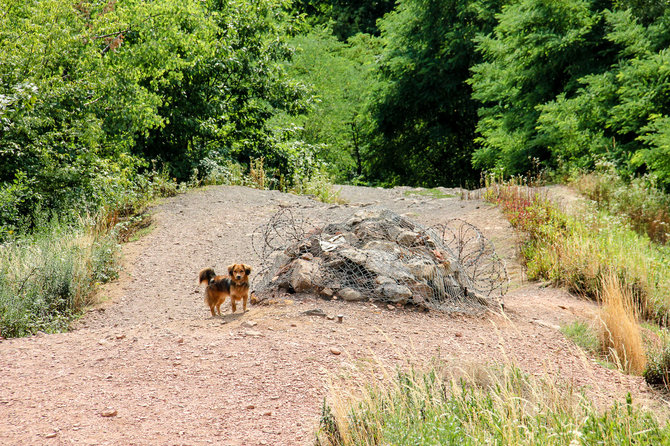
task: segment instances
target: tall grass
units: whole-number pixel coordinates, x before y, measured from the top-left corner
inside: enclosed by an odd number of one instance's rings
[[[97,184],[100,204],[94,217],[86,213],[90,207],[82,204],[80,208],[72,208],[68,214],[56,214],[50,220],[42,219],[34,222],[32,229],[15,235],[0,244],[0,337],[17,337],[30,335],[40,331],[53,332],[65,330],[69,324],[95,297],[96,285],[117,277],[117,263],[118,241],[128,237],[131,232],[144,224],[146,220],[138,216],[151,201],[158,197],[176,195],[179,186],[169,176],[166,167],[158,172],[155,168],[145,174],[136,176],[131,188],[124,190],[117,188],[110,192],[105,184]]]
[[[39,331],[52,332],[66,329],[73,316],[90,303],[96,284],[116,278],[116,261],[117,249],[116,234],[103,225],[89,218],[76,225],[66,225],[54,220],[33,233],[0,245],[0,335],[4,337],[16,337],[30,335]]]
[[[602,353],[611,361],[627,372],[640,375],[645,370],[646,362],[646,357],[639,326],[637,306],[632,297],[628,288],[622,285],[615,275],[611,274],[602,278],[602,290],[599,297],[602,307],[600,314],[601,325],[600,342]]]
[[[601,165],[597,171],[580,176],[572,182],[586,196],[597,203],[599,207],[613,214],[623,216],[635,231],[646,235],[655,242],[665,244],[670,240],[670,195],[659,188],[654,177],[646,176],[626,180],[617,173],[613,166],[607,165]]]
[[[415,370],[401,371],[389,379],[381,381],[371,378],[363,388],[346,386],[333,387],[330,403],[324,403],[316,445],[478,445],[484,444],[507,445],[556,445],[625,444],[648,445],[668,444],[670,440],[670,427],[661,427],[651,413],[640,410],[633,405],[629,395],[625,404],[616,404],[603,412],[598,411],[593,403],[581,394],[575,393],[570,386],[527,375],[514,366],[504,366],[490,369],[478,368],[457,374],[443,365],[437,365],[424,372]]]
[[[614,275],[634,300],[642,318],[667,326],[670,307],[670,249],[654,244],[644,235],[640,235],[628,227],[624,221],[604,211],[584,212],[577,215],[568,215],[547,199],[546,195],[534,188],[514,184],[508,185],[497,184],[487,188],[487,198],[500,205],[514,227],[520,230],[522,237],[520,250],[527,267],[528,277],[532,279],[547,279],[574,292],[596,299],[602,291],[603,278]]]

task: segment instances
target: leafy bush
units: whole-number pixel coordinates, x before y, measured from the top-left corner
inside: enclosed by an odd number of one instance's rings
[[[670,343],[666,342],[660,350],[649,355],[647,366],[643,374],[646,382],[653,385],[663,386],[666,388],[670,388]]]
[[[90,213],[134,200],[124,195],[141,192],[143,179],[137,176],[168,167],[167,177],[185,181],[201,160],[221,154],[229,161],[248,162],[251,157],[264,157],[271,168],[288,169],[265,123],[277,109],[297,113],[305,109],[306,92],[301,84],[290,81],[281,64],[292,55],[286,42],[300,21],[287,15],[288,3],[283,0],[241,1],[232,2],[188,0],[74,2],[51,0],[33,2],[4,2],[0,31],[0,135],[0,238],[33,226],[40,211],[48,210],[67,220],[72,209]],[[159,181],[151,181],[152,187],[160,187]],[[162,184],[169,189],[175,181]]]

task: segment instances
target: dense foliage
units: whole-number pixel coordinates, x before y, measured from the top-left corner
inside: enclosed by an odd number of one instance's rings
[[[281,63],[291,55],[286,41],[297,25],[287,14],[287,4],[280,0],[245,2],[155,0],[149,3],[138,0],[111,1],[101,3],[45,0],[24,3],[2,0],[0,30],[0,119],[3,128],[0,134],[0,237],[19,228],[32,226],[32,217],[45,211],[67,214],[70,209],[89,210],[118,205],[127,192],[138,186],[138,173],[150,167],[150,162],[164,164],[178,181],[188,179],[194,168],[212,159],[248,162],[251,157],[265,157],[270,165],[286,169],[298,155],[277,144],[265,124],[276,108],[297,113],[305,108],[305,88],[286,77]]]
[[[42,0],[23,2],[0,0],[0,155],[0,240],[35,226],[36,216],[56,214],[66,221],[75,214],[122,207],[143,193],[158,173],[180,181],[212,181],[232,166],[246,166],[259,159],[271,175],[266,185],[285,189],[327,172],[337,181],[421,185],[476,185],[482,170],[497,169],[505,175],[523,174],[543,167],[564,172],[591,168],[604,161],[626,176],[644,175],[661,189],[670,188],[670,62],[667,49],[670,39],[670,8],[666,2],[639,0],[402,0],[396,1],[222,0],[108,0],[97,2]]]
[[[395,0],[312,0],[295,0],[294,5],[297,10],[308,15],[313,23],[332,25],[333,34],[341,40],[345,40],[359,33],[378,35],[379,31],[377,20],[381,18],[387,13],[393,10],[396,3]]]
[[[430,186],[440,185],[455,186],[477,183],[478,177],[469,161],[475,147],[474,134],[477,119],[477,104],[471,97],[471,88],[466,82],[470,74],[470,69],[480,58],[475,52],[474,39],[477,33],[486,32],[493,26],[493,13],[498,7],[498,0],[487,0],[468,2],[456,0],[412,0],[399,2],[398,8],[380,23],[385,46],[379,65],[380,86],[374,91],[370,106],[374,124],[370,136],[371,146],[367,156],[369,178],[388,183]]]
[[[659,2],[604,2],[580,0],[543,1],[523,0],[507,5],[499,16],[494,34],[478,37],[478,50],[484,55],[484,62],[474,68],[471,81],[475,98],[482,102],[478,127],[482,147],[474,152],[475,165],[484,168],[498,167],[509,173],[521,173],[530,169],[532,163],[538,161],[548,167],[592,168],[597,161],[604,158],[630,173],[654,173],[664,184],[669,185],[668,119],[669,105],[666,92],[670,86],[667,70],[668,23],[670,8]]]

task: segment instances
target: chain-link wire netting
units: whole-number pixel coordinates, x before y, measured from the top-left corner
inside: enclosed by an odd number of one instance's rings
[[[388,210],[371,209],[360,211],[342,223],[331,223],[321,227],[296,214],[289,208],[283,208],[266,223],[257,228],[252,235],[252,246],[264,263],[258,274],[254,289],[256,296],[261,300],[281,292],[310,292],[352,300],[370,299],[390,303],[410,304],[438,310],[458,310],[466,306],[501,305],[509,281],[504,263],[496,254],[492,244],[476,227],[462,220],[453,219],[432,227],[426,227]]]

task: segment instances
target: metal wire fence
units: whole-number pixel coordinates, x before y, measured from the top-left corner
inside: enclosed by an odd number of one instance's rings
[[[509,281],[504,262],[497,256],[492,243],[474,226],[460,219],[452,219],[431,227],[426,227],[388,210],[371,209],[358,212],[345,221],[318,226],[289,208],[279,210],[266,224],[258,227],[252,235],[252,247],[264,263],[254,284],[254,291],[261,300],[284,292],[311,292],[353,300],[368,299],[390,303],[412,304],[432,309],[451,311],[461,309],[466,306],[489,306],[502,305],[502,296],[506,293]]]

